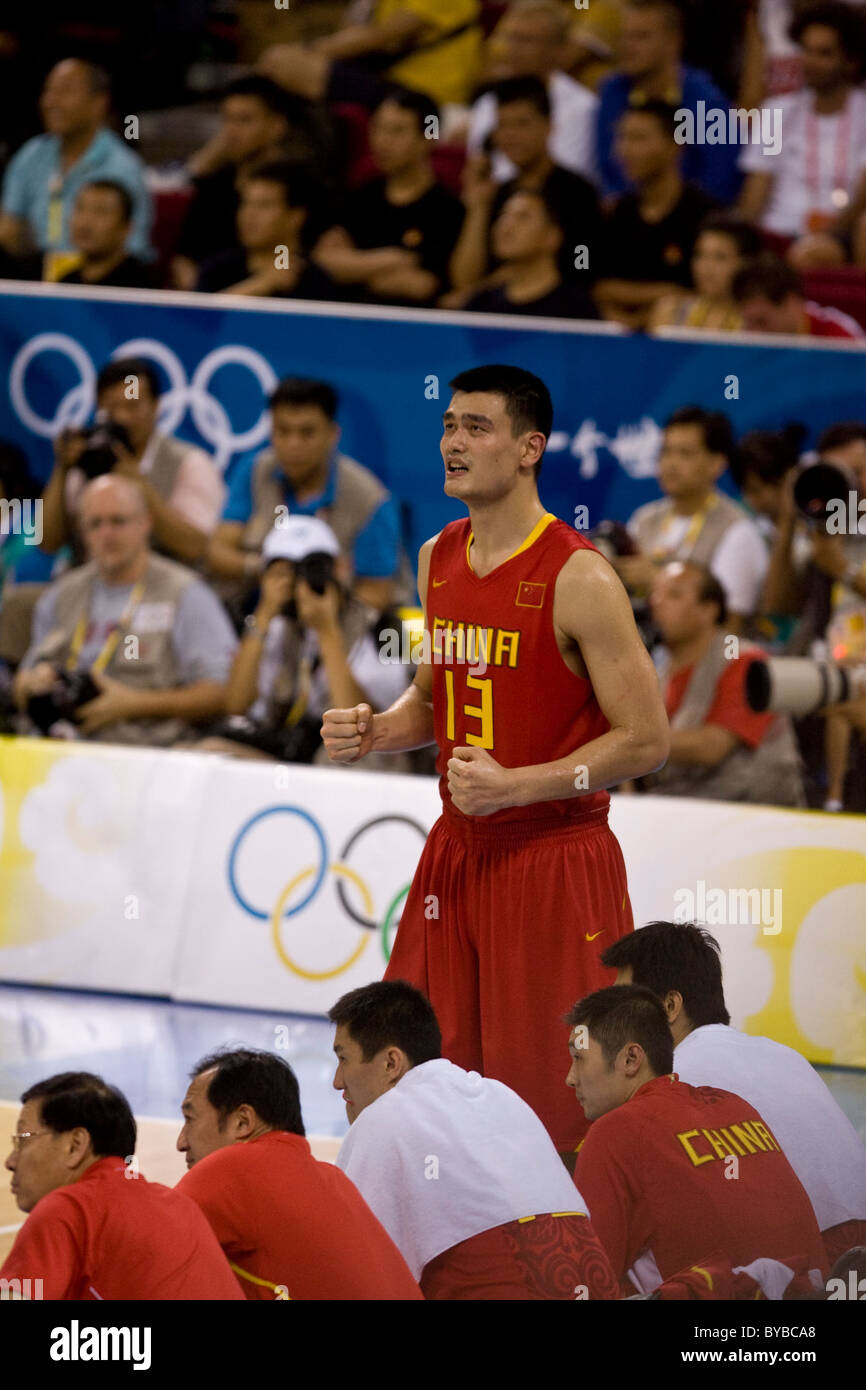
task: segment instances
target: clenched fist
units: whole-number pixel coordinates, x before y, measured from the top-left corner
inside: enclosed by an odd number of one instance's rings
[[[367,755],[373,748],[373,713],[369,704],[361,704],[349,709],[332,709],[324,712],[321,733],[325,748],[331,760],[338,763],[352,763]]]

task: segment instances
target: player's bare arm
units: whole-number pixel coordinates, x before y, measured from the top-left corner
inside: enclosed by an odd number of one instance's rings
[[[324,744],[331,760],[340,763],[353,763],[373,751],[392,752],[408,751],[434,742],[432,687],[432,673],[429,663],[421,661],[413,682],[394,704],[386,711],[374,715],[369,704],[362,704],[349,709],[331,709],[324,712],[321,732]],[[425,614],[430,558],[437,536],[423,544],[419,553],[418,572],[418,591]]]
[[[520,768],[503,768],[485,749],[456,748],[448,767],[449,784],[456,806],[466,814],[487,815],[505,808],[591,793],[658,769],[669,756],[670,731],[655,670],[637,631],[627,594],[609,563],[594,551],[580,550],[570,557],[557,578],[553,614],[558,644],[568,665],[579,675],[589,677],[601,709],[611,726],[608,732],[558,761]]]

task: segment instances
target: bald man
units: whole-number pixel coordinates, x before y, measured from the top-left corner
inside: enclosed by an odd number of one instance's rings
[[[49,710],[28,708],[40,731],[50,736],[83,737],[110,742],[164,746],[188,739],[193,727],[224,713],[225,688],[237,641],[226,613],[212,590],[191,570],[150,551],[150,517],[141,488],[130,478],[107,473],[88,484],[81,499],[81,526],[90,559],[51,584],[36,605],[30,644],[15,680],[15,698],[22,712],[34,696],[62,696],[64,687],[81,685],[89,674],[96,688],[73,698],[74,710],[58,711],[56,698]]]
[[[110,85],[107,73],[79,59],[64,59],[47,74],[39,103],[46,133],[26,141],[11,160],[4,176],[0,217],[0,247],[14,257],[35,250],[46,254],[42,277],[55,280],[78,261],[69,234],[69,218],[78,192],[86,185],[98,180],[112,180],[127,189],[133,202],[133,215],[126,247],[128,253],[148,259],[151,200],[145,181],[145,166],[128,142],[109,129]]]

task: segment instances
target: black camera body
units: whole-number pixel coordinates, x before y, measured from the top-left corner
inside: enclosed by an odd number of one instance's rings
[[[101,692],[88,671],[67,672],[57,671],[54,686],[45,694],[31,696],[27,705],[27,714],[42,734],[47,735],[55,724],[65,721],[74,725],[76,712],[80,706],[97,697]]]
[[[109,419],[98,423],[82,431],[86,444],[77,461],[77,465],[90,480],[110,472],[118,461],[117,444],[122,445],[128,452],[133,452],[129,434],[124,426]]]

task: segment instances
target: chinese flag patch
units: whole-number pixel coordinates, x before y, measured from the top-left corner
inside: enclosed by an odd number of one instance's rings
[[[542,607],[547,583],[534,583],[522,580],[519,584],[515,601],[516,606],[521,606],[538,609]]]

